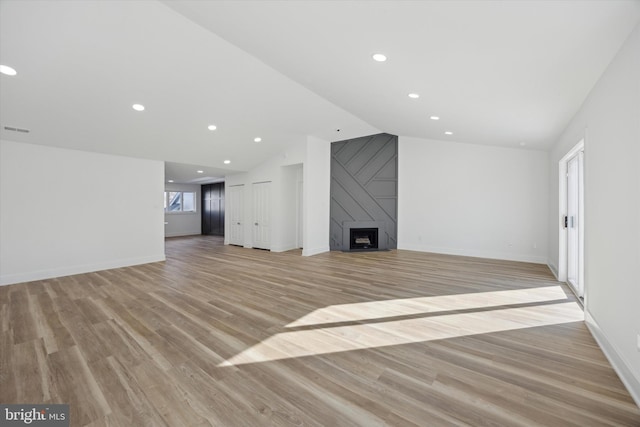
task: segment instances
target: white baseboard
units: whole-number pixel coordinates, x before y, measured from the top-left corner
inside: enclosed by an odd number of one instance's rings
[[[542,256],[522,254],[516,254],[504,252],[498,252],[475,250],[457,249],[417,245],[413,245],[399,245],[397,249],[404,250],[409,250],[423,252],[428,252],[442,254],[462,256],[515,261],[542,264],[547,264],[547,258]]]
[[[624,384],[637,405],[640,406],[640,379],[635,376],[628,363],[621,357],[619,352],[612,343],[608,340],[596,321],[587,309],[585,312],[585,321],[594,338],[618,375]]]
[[[201,232],[199,231],[195,231],[191,232],[179,232],[169,233],[165,233],[165,237],[181,237],[186,236],[201,235]]]
[[[100,263],[81,265],[30,272],[5,275],[0,275],[0,286],[54,278],[97,271],[124,267],[149,263],[166,261],[165,254],[160,255],[116,260]]]
[[[291,245],[279,246],[275,246],[271,248],[271,252],[284,252],[296,249],[298,249],[295,244],[289,244]]]
[[[331,251],[330,250],[329,246],[325,246],[327,247],[313,248],[304,248],[303,247],[302,256],[311,256],[322,253],[327,252]]]
[[[553,264],[549,262],[547,262],[547,265],[554,276],[555,276],[556,280],[560,280],[558,278],[558,272],[557,267]]]

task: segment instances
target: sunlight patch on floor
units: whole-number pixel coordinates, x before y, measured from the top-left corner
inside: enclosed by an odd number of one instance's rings
[[[456,310],[476,309],[517,304],[533,303],[547,301],[562,300],[568,298],[560,286],[550,286],[537,288],[473,293],[454,295],[448,295],[376,301],[334,305],[318,309],[290,323],[285,327],[295,327],[382,318]]]
[[[330,327],[321,327],[316,329],[278,333],[223,362],[217,366],[230,366],[331,353],[414,343],[458,337],[575,322],[584,320],[584,314],[577,302],[567,302],[515,308],[509,308],[467,313],[450,314],[377,323]]]

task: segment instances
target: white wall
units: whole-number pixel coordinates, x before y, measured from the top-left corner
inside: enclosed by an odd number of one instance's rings
[[[398,248],[402,249],[543,263],[547,262],[548,159],[547,152],[420,139],[409,137],[399,137],[399,165]]]
[[[558,262],[558,233],[557,222],[559,218],[558,185],[558,162],[580,139],[585,138],[585,300],[587,321],[614,366],[636,400],[640,405],[640,352],[635,347],[640,331],[640,27],[637,27],[609,66],[551,152],[549,169],[550,173],[549,242],[550,265],[557,270]]]
[[[314,137],[307,137],[306,152],[303,175],[304,184],[303,205],[303,226],[304,240],[303,257],[329,251],[330,230],[330,175],[331,147],[330,142]]]
[[[137,264],[164,260],[163,200],[164,162],[137,159],[13,142],[2,140],[0,144],[0,268],[0,284],[10,284]]]
[[[167,183],[165,186],[165,191],[177,191],[196,192],[196,213],[187,212],[173,213],[164,213],[165,223],[165,237],[171,237],[193,235],[198,235],[202,233],[201,224],[202,207],[201,204],[201,185],[184,184]]]

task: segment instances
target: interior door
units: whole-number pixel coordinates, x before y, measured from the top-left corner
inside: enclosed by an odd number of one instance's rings
[[[224,217],[225,213],[224,194],[224,183],[215,183],[213,184],[201,185],[202,195],[202,235],[211,235],[224,236]]]
[[[253,228],[253,248],[270,249],[270,234],[271,230],[270,223],[270,182],[253,183],[253,214],[254,219]]]
[[[230,234],[228,240],[229,244],[244,246],[244,227],[243,223],[244,207],[244,185],[229,186],[229,193],[227,197],[227,210],[229,217],[229,228]]]
[[[201,185],[201,192],[202,195],[201,200],[201,217],[202,221],[201,226],[201,232],[203,235],[207,235],[211,234],[212,225],[211,220],[212,203],[211,200],[211,185]]]
[[[212,234],[220,236],[224,236],[224,227],[225,205],[225,183],[218,183],[213,185],[214,189],[212,192],[212,204],[214,208],[212,211]]]
[[[583,266],[583,255],[584,247],[583,238],[584,234],[583,213],[583,152],[581,151],[567,162],[567,216],[566,220],[567,232],[567,281],[572,286],[579,297],[583,297],[584,293]]]

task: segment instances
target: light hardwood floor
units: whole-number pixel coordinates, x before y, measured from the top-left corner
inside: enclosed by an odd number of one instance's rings
[[[640,412],[582,322],[580,308],[567,288],[558,284],[545,266],[402,251],[351,254],[336,252],[301,258],[299,251],[272,253],[223,245],[217,237],[168,238],[166,262],[0,287],[0,403],[70,403],[72,426],[239,426],[294,425],[329,426],[640,426]]]

